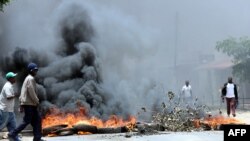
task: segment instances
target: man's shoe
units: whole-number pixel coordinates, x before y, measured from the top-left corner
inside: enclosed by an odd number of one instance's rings
[[[236,117],[236,114],[233,114],[233,117]]]
[[[2,139],[7,139],[8,137],[8,132],[7,132],[3,134]]]
[[[16,135],[17,136],[14,136],[10,134],[8,134],[9,140],[12,141],[21,141],[21,139],[18,139],[20,138]]]

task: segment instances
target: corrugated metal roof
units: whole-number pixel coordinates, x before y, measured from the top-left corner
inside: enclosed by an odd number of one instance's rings
[[[206,64],[203,64],[197,67],[196,69],[223,69],[230,68],[235,65],[234,64],[231,60],[216,60],[211,62],[210,62]]]

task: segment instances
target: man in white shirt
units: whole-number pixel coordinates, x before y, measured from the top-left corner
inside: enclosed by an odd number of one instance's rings
[[[17,81],[15,80],[16,74],[12,72],[8,72],[6,75],[7,82],[4,85],[1,92],[0,97],[0,130],[1,130],[6,127],[7,127],[8,131],[10,132],[16,128],[16,120],[14,111],[15,101],[15,97],[16,95],[13,84]]]
[[[183,102],[188,103],[190,103],[192,100],[192,96],[193,98],[192,93],[192,88],[188,80],[186,82],[185,80],[185,84],[182,88],[181,91],[181,96],[180,97],[182,98]]]
[[[226,95],[223,97],[223,101],[224,101],[224,97],[226,98],[227,111],[227,115],[230,116],[231,112],[234,118],[236,116],[235,109],[236,108],[235,104],[238,103],[238,96],[237,85],[233,83],[232,77],[229,77],[228,80],[228,82],[224,84],[224,86],[226,90]]]

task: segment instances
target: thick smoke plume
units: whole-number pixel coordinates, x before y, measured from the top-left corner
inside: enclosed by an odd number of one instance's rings
[[[140,101],[134,97],[142,98],[142,93],[154,93],[152,89],[156,86],[147,79],[136,81],[130,84],[129,82],[132,76],[127,76],[129,80],[122,80],[125,76],[119,77],[120,69],[125,68],[121,73],[125,73],[137,65],[132,60],[128,60],[130,62],[124,62],[125,60],[121,60],[120,55],[128,59],[133,56],[133,50],[140,53],[140,49],[129,43],[131,39],[116,41],[119,37],[114,36],[120,36],[125,39],[128,33],[117,35],[112,32],[106,32],[107,37],[102,35],[105,29],[99,25],[101,21],[95,21],[97,17],[107,13],[90,14],[92,6],[87,7],[81,3],[75,2],[63,2],[56,6],[52,14],[53,19],[44,25],[48,28],[55,32],[53,33],[47,30],[43,31],[52,39],[46,40],[42,39],[36,38],[34,43],[32,37],[27,45],[21,46],[17,43],[13,49],[2,48],[2,50],[7,50],[8,54],[1,54],[1,71],[3,75],[9,71],[18,72],[18,78],[17,86],[19,92],[22,82],[27,74],[26,67],[29,62],[36,62],[39,66],[39,70],[37,78],[39,96],[44,114],[50,109],[56,107],[66,112],[77,112],[80,107],[84,107],[90,116],[95,116],[103,118],[107,118],[113,114],[125,116],[136,113],[140,106],[143,106],[144,100]],[[115,32],[123,32],[124,29],[118,25],[114,25]],[[112,58],[101,59],[102,55],[105,55],[106,51]],[[38,31],[37,26],[29,23],[32,28],[36,28],[34,32]],[[117,60],[113,58],[115,54],[119,55]],[[123,47],[132,45],[128,50]],[[35,44],[35,43],[44,41],[44,44]],[[27,4],[34,4],[28,0]],[[133,59],[142,59],[140,56]],[[135,101],[142,104],[135,104]],[[117,51],[116,46],[120,46]],[[103,73],[108,76],[103,77]],[[3,85],[4,80],[0,81]],[[137,82],[138,86],[133,85]],[[15,41],[14,38],[9,40]],[[29,44],[33,47],[28,47]],[[51,24],[49,27],[47,24]],[[123,50],[121,53],[119,50]],[[136,89],[133,87],[139,87]],[[142,82],[145,84],[140,84]]]

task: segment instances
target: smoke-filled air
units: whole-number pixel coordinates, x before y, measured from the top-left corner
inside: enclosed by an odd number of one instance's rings
[[[84,107],[90,116],[94,116],[105,119],[114,114],[123,116],[134,115],[141,111],[142,107],[152,111],[163,102],[167,100],[167,92],[172,91],[178,95],[181,88],[184,84],[185,80],[189,80],[193,88],[194,94],[204,103],[213,96],[207,96],[210,92],[207,87],[211,78],[203,78],[208,81],[198,82],[199,73],[204,70],[199,70],[200,56],[207,55],[223,57],[214,50],[216,41],[222,40],[230,36],[239,36],[249,34],[249,30],[250,18],[244,18],[249,12],[245,1],[229,2],[227,7],[223,4],[226,0],[219,1],[215,0],[207,1],[192,0],[188,1],[172,0],[92,0],[12,0],[0,14],[0,53],[1,60],[0,71],[2,75],[0,81],[1,87],[4,83],[5,72],[12,71],[18,73],[17,80],[17,87],[19,91],[27,72],[27,63],[32,62],[38,63],[39,69],[37,79],[41,107],[45,112],[49,109],[55,107],[65,111],[77,111],[80,107]],[[230,11],[233,6],[242,8],[240,10]],[[238,15],[243,13],[243,17]],[[213,91],[217,92],[217,87]]]

